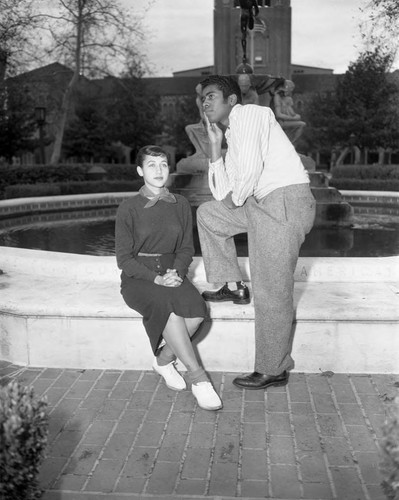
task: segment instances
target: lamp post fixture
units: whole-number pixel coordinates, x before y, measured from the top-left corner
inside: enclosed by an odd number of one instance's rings
[[[44,107],[39,107],[41,106],[35,108],[35,117],[37,124],[39,128],[39,136],[40,156],[40,160],[41,164],[45,164],[44,138],[44,127],[46,120],[46,108]]]

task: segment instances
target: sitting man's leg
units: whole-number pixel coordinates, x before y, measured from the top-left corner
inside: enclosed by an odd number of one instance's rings
[[[207,281],[211,283],[226,283],[221,289],[215,292],[208,291],[203,293],[203,298],[208,301],[232,301],[237,304],[245,304],[250,302],[248,287],[243,284],[241,272],[238,263],[234,235],[247,231],[245,210],[241,207],[234,209],[227,208],[222,202],[216,201],[203,203],[197,210],[197,224]],[[237,283],[237,290],[228,289],[227,283]]]

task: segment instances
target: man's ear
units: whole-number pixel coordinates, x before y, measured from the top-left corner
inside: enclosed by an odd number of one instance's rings
[[[236,103],[237,105],[237,95],[235,94],[231,94],[228,98],[228,103],[229,105],[234,106]]]
[[[140,177],[143,177],[143,171],[141,167],[139,166],[137,166],[137,172]]]

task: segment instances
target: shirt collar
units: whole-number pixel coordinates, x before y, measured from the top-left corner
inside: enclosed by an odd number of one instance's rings
[[[237,110],[243,106],[240,104],[236,104],[232,109],[229,116],[229,127],[230,125],[231,119],[234,119],[237,113]]]

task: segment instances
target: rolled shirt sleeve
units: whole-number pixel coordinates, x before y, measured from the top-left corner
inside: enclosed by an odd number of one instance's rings
[[[223,200],[232,189],[232,183],[226,171],[226,166],[221,156],[216,162],[210,162],[209,164],[208,177],[210,189],[215,199],[219,201]]]

